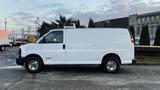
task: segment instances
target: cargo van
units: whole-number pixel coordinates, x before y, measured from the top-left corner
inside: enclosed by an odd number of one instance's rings
[[[35,73],[40,71],[43,67],[45,65],[96,65],[101,65],[105,71],[110,72],[115,72],[119,71],[121,63],[122,64],[132,64],[134,57],[134,41],[132,36],[127,29],[115,28],[117,29],[111,28],[97,28],[91,29],[87,28],[85,29],[63,29],[51,30],[46,34],[39,39],[36,43],[32,44],[27,44],[20,47],[18,57],[16,61],[18,65],[24,65],[26,70],[31,73]]]

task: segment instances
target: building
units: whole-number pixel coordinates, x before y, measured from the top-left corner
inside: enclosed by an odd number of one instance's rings
[[[151,43],[149,44],[153,45],[155,37],[156,30],[158,26],[159,24],[160,26],[160,11],[156,12],[154,12],[142,14],[137,14],[131,15],[128,17],[114,19],[106,20],[94,23],[96,24],[96,27],[103,27],[105,26],[105,22],[107,22],[108,27],[117,28],[117,27],[120,28],[128,28],[130,26],[134,26],[135,30],[135,38],[137,42],[137,44],[139,44],[139,40],[140,38],[141,32],[143,25],[147,25],[149,27],[150,41]]]
[[[135,30],[135,38],[136,36],[138,40],[141,34],[141,32],[143,25],[147,25],[149,28],[150,41],[151,43],[149,44],[153,45],[155,37],[156,31],[159,24],[160,26],[160,10],[159,12],[155,12],[142,14],[137,15],[139,14],[131,15],[129,17],[129,25],[132,26],[130,25],[134,26]]]
[[[122,17],[124,18],[119,18],[107,20],[96,22],[95,24],[97,28],[109,27],[110,28],[128,28],[129,22],[129,18],[127,17]]]

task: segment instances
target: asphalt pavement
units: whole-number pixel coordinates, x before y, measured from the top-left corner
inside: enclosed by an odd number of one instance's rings
[[[87,66],[88,67],[72,67],[74,66],[67,67],[55,66],[45,67],[45,68],[42,72],[35,74],[30,74],[26,72],[24,68],[15,64],[16,52],[18,51],[18,47],[8,47],[7,46],[6,51],[0,52],[0,90],[160,90],[160,66],[158,65],[122,65],[121,67],[121,71],[118,73],[112,74],[114,73],[106,73],[98,69],[100,68]]]

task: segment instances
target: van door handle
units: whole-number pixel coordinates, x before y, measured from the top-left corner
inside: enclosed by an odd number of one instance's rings
[[[65,44],[63,44],[63,49],[65,49]]]

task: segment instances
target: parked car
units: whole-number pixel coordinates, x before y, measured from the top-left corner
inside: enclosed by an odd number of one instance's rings
[[[31,73],[35,73],[40,71],[43,67],[45,65],[83,65],[94,64],[101,65],[105,71],[110,72],[115,72],[119,71],[121,63],[122,64],[132,64],[134,57],[134,42],[133,38],[127,29],[123,29],[117,28],[116,29],[110,28],[106,28],[102,29],[99,28],[95,29],[67,29],[69,30],[64,29],[52,30],[40,38],[36,43],[32,44],[28,44],[24,45],[19,48],[19,54],[16,62],[17,62],[18,65],[24,65],[26,70]]]
[[[14,45],[22,45],[27,43],[27,39],[21,38],[17,38],[14,43],[16,44]]]

